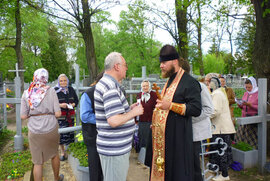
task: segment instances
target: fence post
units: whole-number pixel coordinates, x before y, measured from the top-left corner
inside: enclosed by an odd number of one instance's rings
[[[79,99],[80,94],[79,96],[79,93],[80,79],[79,66],[78,64],[73,65],[75,66],[75,81],[76,89],[76,93]],[[76,126],[80,125],[80,116],[79,118],[80,112],[80,104],[78,104],[76,110]]]
[[[23,142],[24,140],[22,134],[22,124],[20,114],[20,110],[21,104],[16,104],[16,135],[14,137],[14,149],[18,151],[22,151],[23,149]],[[15,86],[15,92],[16,98],[21,98],[21,84],[20,77],[18,77],[16,76],[14,80]]]
[[[264,171],[264,166],[266,162],[266,158],[267,138],[267,121],[266,117],[267,111],[266,105],[267,95],[267,79],[265,78],[259,78],[258,81],[259,92],[258,93],[258,115],[262,117],[261,123],[258,124],[258,155],[259,169],[260,173],[263,173]]]

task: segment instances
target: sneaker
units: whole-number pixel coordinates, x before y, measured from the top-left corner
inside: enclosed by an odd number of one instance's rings
[[[212,180],[217,181],[225,181],[230,180],[229,176],[225,177],[224,178],[221,174],[218,176],[213,178]]]

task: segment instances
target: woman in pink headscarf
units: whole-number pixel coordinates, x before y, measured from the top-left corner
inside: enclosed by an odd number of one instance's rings
[[[43,163],[50,159],[51,159],[52,166],[54,174],[54,181],[62,181],[64,178],[63,174],[59,175],[59,171],[60,163],[58,152],[59,137],[58,128],[58,123],[56,118],[61,116],[61,112],[57,96],[55,90],[49,86],[47,86],[48,78],[48,71],[42,67],[41,69],[37,69],[34,73],[33,81],[27,90],[25,90],[22,96],[21,103],[21,119],[28,119],[28,136],[30,149],[32,157],[32,161],[34,165],[34,181],[42,181],[42,175]]]
[[[249,77],[245,82],[245,87],[246,91],[242,97],[242,101],[238,101],[238,107],[242,109],[242,117],[254,116],[258,114],[258,89],[256,81],[257,80],[253,77]],[[257,136],[257,124],[251,124],[247,125],[239,126],[239,128],[236,135],[236,142],[242,141],[247,143],[256,148],[257,148],[258,139]]]

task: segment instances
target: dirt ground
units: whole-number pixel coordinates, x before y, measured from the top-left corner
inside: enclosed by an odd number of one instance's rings
[[[149,179],[149,168],[143,165],[138,162],[138,155],[133,149],[130,156],[130,164],[128,174],[127,181],[148,181]],[[270,181],[270,173],[266,173],[263,175],[258,174],[258,172],[257,168],[250,168],[252,169],[247,169],[238,172],[231,169],[229,169],[229,175],[231,180],[234,181],[259,181],[263,180],[266,181]],[[62,172],[65,176],[65,180],[68,181],[77,181],[72,173],[72,170],[67,160],[63,162],[61,162],[60,171],[61,174]],[[43,181],[49,181],[53,180],[53,175],[50,161],[49,161],[44,164],[44,168],[43,170],[44,174]],[[8,118],[9,122],[7,127],[8,129],[16,131],[16,122],[15,113],[11,114],[8,114]],[[10,144],[7,144],[3,151],[11,151],[12,149],[12,143],[8,143]],[[23,120],[25,121],[22,121],[22,127],[27,126],[27,121]],[[17,180],[19,180],[19,181],[23,180],[22,178]],[[207,174],[208,177],[211,174]]]

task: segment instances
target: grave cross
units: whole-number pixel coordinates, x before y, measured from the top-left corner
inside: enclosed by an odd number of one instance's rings
[[[14,137],[14,149],[17,150],[23,150],[23,143],[22,128],[22,124],[20,116],[20,106],[21,100],[20,102],[21,94],[21,80],[19,76],[19,72],[22,72],[26,70],[19,70],[18,67],[18,63],[16,63],[16,69],[14,70],[9,70],[9,72],[16,72],[16,77],[14,78],[15,90],[15,94],[16,98],[12,100],[13,101],[15,101],[16,105],[16,134]],[[7,99],[11,102],[11,99],[12,98]]]
[[[267,79],[265,78],[260,78],[258,81],[258,86],[259,90],[258,95],[258,116],[254,116],[242,118],[237,118],[237,121],[239,125],[256,124],[258,124],[258,154],[259,170],[262,174],[264,171],[264,167],[266,163],[266,154],[267,144],[266,146],[267,140],[267,121],[270,121],[270,114],[267,114]]]
[[[25,70],[24,69],[20,70],[18,68],[18,63],[16,63],[15,68],[15,70],[8,70],[8,72],[16,72],[16,77],[19,77],[19,72],[24,72]]]

